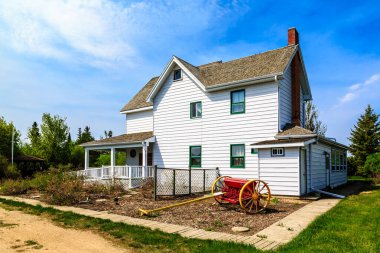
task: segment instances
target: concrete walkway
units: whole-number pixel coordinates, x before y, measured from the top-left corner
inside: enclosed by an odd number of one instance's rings
[[[266,250],[274,249],[290,241],[304,229],[318,216],[324,213],[336,205],[340,201],[337,199],[322,199],[311,203],[303,207],[277,222],[256,234],[252,236],[237,235],[225,233],[207,231],[190,227],[153,221],[114,214],[106,212],[102,212],[76,207],[50,205],[37,200],[7,196],[0,196],[0,198],[26,203],[32,205],[40,205],[44,207],[51,207],[63,211],[70,211],[79,214],[97,218],[108,219],[114,222],[122,222],[131,225],[136,225],[158,230],[169,233],[176,233],[184,237],[208,240],[206,239],[241,243],[251,245],[259,249]]]

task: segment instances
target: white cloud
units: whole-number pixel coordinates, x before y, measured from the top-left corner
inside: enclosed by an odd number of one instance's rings
[[[127,4],[121,1],[116,2],[104,0],[56,0],[52,1],[38,0],[13,0],[0,2],[0,26],[2,20],[5,25],[5,29],[1,28],[0,36],[1,40],[20,53],[25,53],[65,61],[88,64],[102,68],[117,65],[127,67],[138,61],[141,54],[158,44],[167,43],[172,38],[183,36],[197,36],[201,31],[218,27],[222,18],[231,18],[233,12],[240,11],[247,7],[238,5],[233,2],[229,4],[221,4],[216,1],[186,1],[186,5],[181,1],[137,1]]]
[[[360,97],[363,93],[368,92],[370,87],[376,85],[380,84],[379,79],[380,81],[380,74],[375,74],[363,82],[361,83],[357,83],[350,86],[348,88],[349,91],[341,97],[339,98],[339,102],[333,107],[336,108],[341,106],[344,104],[351,102]]]

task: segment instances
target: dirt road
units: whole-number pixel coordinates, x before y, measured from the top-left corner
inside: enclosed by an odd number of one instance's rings
[[[55,252],[60,253],[73,252],[77,253],[84,252],[105,252],[109,253],[130,252],[129,250],[123,249],[114,245],[109,241],[98,235],[93,232],[62,228],[43,218],[33,215],[26,214],[19,211],[10,211],[3,209],[0,205],[0,252]]]

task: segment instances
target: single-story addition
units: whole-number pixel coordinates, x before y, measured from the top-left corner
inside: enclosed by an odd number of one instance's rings
[[[338,186],[347,182],[347,147],[331,139],[319,136],[305,129],[306,121],[305,103],[313,98],[299,42],[299,36],[296,28],[289,28],[288,33],[288,46],[226,62],[218,61],[196,66],[176,56],[172,57],[159,76],[153,77],[120,111],[126,118],[126,134],[115,137],[83,144],[86,150],[86,162],[85,170],[94,175],[109,176],[124,171],[124,176],[130,176],[133,170],[139,175],[151,175],[151,166],[156,165],[160,168],[173,168],[210,169],[218,167],[221,175],[251,179],[258,178],[267,182],[273,194],[299,196],[321,189]],[[88,151],[96,149],[110,149],[112,156],[111,165],[101,168],[90,168]],[[127,152],[127,164],[123,166],[115,166],[114,152],[118,149]]]

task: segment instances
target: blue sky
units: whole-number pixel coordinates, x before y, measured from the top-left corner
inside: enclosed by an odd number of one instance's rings
[[[85,1],[57,0],[53,1],[33,0],[0,1],[0,115],[14,122],[25,138],[28,127],[35,121],[40,122],[42,113],[47,112],[66,117],[74,139],[79,127],[90,126],[95,137],[103,136],[103,131],[111,129],[116,134],[124,133],[124,116],[118,113],[120,109],[152,76],[159,75],[173,53],[195,65],[217,60],[229,60],[284,46],[287,42],[287,28],[296,27],[300,33],[302,50],[314,99],[320,111],[320,117],[328,127],[328,135],[346,144],[351,128],[368,103],[380,114],[380,12],[380,3],[376,1],[200,1],[105,1],[101,0]]]

